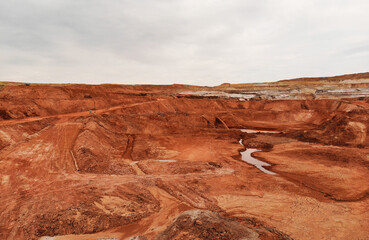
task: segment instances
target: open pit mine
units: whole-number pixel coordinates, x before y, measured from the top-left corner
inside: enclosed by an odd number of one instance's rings
[[[178,240],[197,239],[223,240],[246,239],[333,239],[366,240],[369,236],[369,72],[325,78],[304,78],[268,83],[242,84],[225,84],[215,87],[203,87],[183,85],[65,85],[13,83],[0,82],[0,239],[41,239],[45,240],[84,239]]]

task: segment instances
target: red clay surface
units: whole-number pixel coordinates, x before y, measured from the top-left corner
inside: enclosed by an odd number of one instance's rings
[[[195,91],[197,87],[181,86],[116,86],[110,85],[92,86],[76,85],[54,86],[32,86],[4,86],[0,90],[0,239],[37,239],[48,236],[52,239],[96,239],[107,238],[126,239],[138,235],[142,239],[369,239],[369,149],[369,101],[365,99],[239,101],[235,99],[222,99],[177,97],[176,93],[183,90]],[[278,174],[268,175],[241,160],[240,153],[245,148],[238,142],[241,138],[245,147],[261,149],[252,155],[272,165],[268,169]],[[282,133],[243,133],[240,129],[276,130]]]

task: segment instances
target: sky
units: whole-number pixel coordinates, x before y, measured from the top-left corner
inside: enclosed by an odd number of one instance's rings
[[[43,83],[77,83],[96,84],[105,83],[128,84],[172,84],[176,83],[212,86],[227,83],[267,82],[300,77],[332,76],[336,75],[369,71],[369,0],[363,0],[174,0],[15,0],[7,1],[0,1],[0,81],[9,81]]]

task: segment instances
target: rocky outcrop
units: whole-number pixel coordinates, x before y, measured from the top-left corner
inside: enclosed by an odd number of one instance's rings
[[[218,240],[260,240],[258,233],[239,223],[226,218],[215,212],[198,210],[191,210],[183,213],[177,217],[172,224],[167,227],[167,229],[158,235],[154,240],[167,240],[176,239],[180,240],[191,239],[200,239],[205,240],[209,239]]]

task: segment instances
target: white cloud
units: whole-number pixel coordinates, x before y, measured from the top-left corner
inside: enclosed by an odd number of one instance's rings
[[[110,83],[139,84],[144,83],[159,84],[184,83],[202,85],[216,85],[225,82],[249,82],[272,81],[288,78],[307,76],[323,76],[368,71],[369,55],[369,17],[367,13],[369,2],[364,0],[346,0],[332,1],[302,0],[298,1],[288,0],[275,1],[269,0],[256,1],[244,0],[223,1],[219,0],[144,0],[140,1],[62,0],[37,1],[31,0],[0,1],[0,81],[55,82]]]

